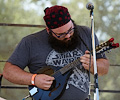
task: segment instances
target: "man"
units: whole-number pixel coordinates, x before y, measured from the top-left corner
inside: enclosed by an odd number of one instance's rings
[[[91,60],[90,59],[90,54],[89,54],[92,47],[91,46],[91,31],[88,27],[76,25],[73,20],[72,20],[67,8],[65,7],[56,5],[52,7],[44,9],[45,13],[44,19],[46,24],[46,30],[43,30],[34,34],[24,37],[18,45],[13,53],[6,63],[4,69],[3,75],[5,78],[11,82],[18,84],[25,85],[34,85],[41,89],[46,90],[48,90],[55,79],[55,78],[48,75],[42,74],[35,74],[40,68],[44,68],[44,66],[46,66],[63,67],[74,61],[78,58],[80,58],[80,60],[81,64],[79,66],[75,66],[71,75],[70,76],[66,86],[66,90],[65,91],[57,100],[84,100],[87,98],[88,94],[89,81],[88,76],[89,65],[90,61],[91,61],[91,66],[90,71],[93,75],[94,71],[93,64],[93,56],[91,56]],[[103,75],[107,73],[109,67],[109,63],[107,59],[104,54],[97,54],[97,63],[98,75]],[[30,73],[23,70],[27,66],[28,66]],[[98,43],[97,36],[95,39],[97,45]]]

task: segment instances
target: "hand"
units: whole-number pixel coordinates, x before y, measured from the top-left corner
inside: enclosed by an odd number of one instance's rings
[[[53,82],[53,80],[56,78],[43,74],[38,74],[35,78],[35,85],[39,88],[46,90],[48,90],[51,86]]]
[[[81,61],[83,67],[87,70],[89,70],[90,58],[90,52],[87,50],[86,50],[84,55],[80,57],[80,61]],[[90,71],[93,72],[93,56],[91,54],[91,64],[90,68],[91,66]]]

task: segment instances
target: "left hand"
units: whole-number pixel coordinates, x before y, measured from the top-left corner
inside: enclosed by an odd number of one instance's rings
[[[90,58],[90,52],[87,50],[86,50],[84,55],[80,57],[80,62],[81,62],[83,67],[87,70],[89,70]],[[93,64],[93,56],[91,54],[91,64],[90,68],[91,66],[90,70],[92,73],[94,68],[93,67],[94,62]]]

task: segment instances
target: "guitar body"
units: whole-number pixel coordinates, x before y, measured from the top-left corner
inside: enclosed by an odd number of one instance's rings
[[[65,89],[67,82],[68,79],[71,73],[71,71],[66,72],[65,74],[61,74],[61,72],[56,70],[62,69],[60,68],[62,67],[57,67],[47,66],[47,67],[40,69],[38,73],[38,74],[42,73],[40,74],[46,74],[54,77],[55,79],[53,82],[53,83],[50,89],[48,90],[43,90],[39,88],[37,88],[38,90],[38,92],[34,95],[33,96],[34,99],[37,100],[55,100]],[[29,90],[30,90],[35,87],[33,86],[29,86]],[[54,72],[57,71],[56,73]]]

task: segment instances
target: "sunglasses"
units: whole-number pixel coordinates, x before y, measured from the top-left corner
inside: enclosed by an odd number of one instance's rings
[[[59,35],[58,35],[55,33],[50,29],[50,33],[51,31],[55,36],[59,38],[63,38],[68,34],[69,34],[73,33],[75,28],[70,28],[68,31],[68,32],[63,33]]]

